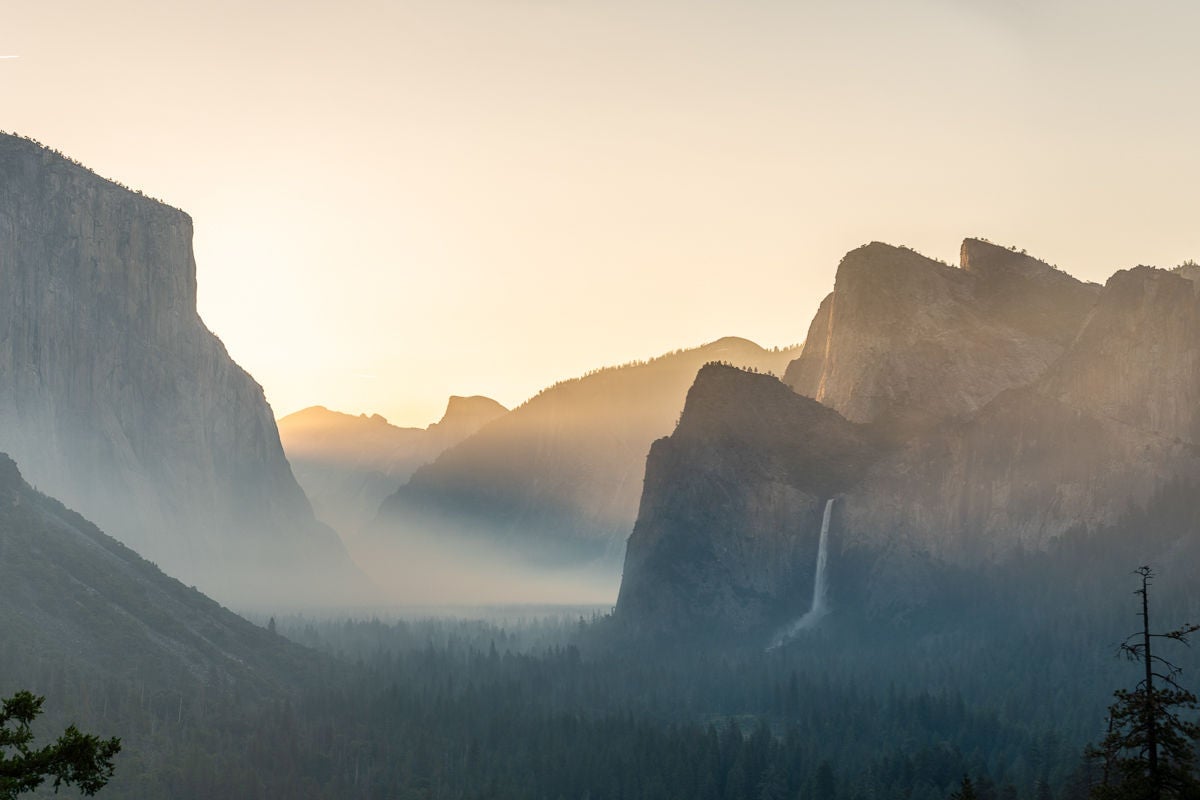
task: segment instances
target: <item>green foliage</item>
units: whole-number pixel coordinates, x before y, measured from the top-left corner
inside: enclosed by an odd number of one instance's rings
[[[1194,773],[1195,757],[1193,742],[1200,738],[1200,726],[1182,717],[1180,711],[1197,710],[1197,697],[1190,692],[1171,688],[1155,688],[1149,693],[1141,686],[1132,691],[1122,689],[1114,692],[1116,700],[1109,709],[1112,728],[1099,747],[1089,751],[1104,763],[1108,778],[1093,790],[1092,797],[1096,800],[1150,800],[1154,798],[1200,798],[1200,785]],[[1157,777],[1151,778],[1148,755],[1148,720],[1153,720],[1156,728],[1158,758]]]
[[[1195,774],[1195,742],[1200,739],[1200,727],[1189,713],[1197,710],[1197,697],[1178,683],[1180,668],[1153,651],[1153,641],[1158,640],[1187,644],[1189,635],[1200,628],[1192,624],[1166,633],[1151,633],[1149,609],[1149,588],[1154,575],[1148,566],[1135,571],[1141,576],[1141,588],[1137,591],[1142,603],[1142,630],[1130,636],[1120,647],[1124,655],[1142,665],[1144,676],[1133,690],[1119,689],[1114,692],[1115,701],[1109,708],[1108,732],[1099,746],[1089,747],[1088,755],[1102,764],[1102,779],[1090,794],[1094,800],[1159,800],[1163,798],[1200,798],[1200,783]]]
[[[0,702],[0,800],[12,800],[21,794],[34,791],[50,777],[56,792],[63,784],[76,786],[86,795],[93,795],[108,783],[114,772],[113,760],[122,747],[118,738],[103,740],[93,735],[83,734],[73,724],[53,743],[40,748],[35,748],[31,724],[41,714],[44,699],[26,691],[20,691]]]
[[[156,660],[143,641],[97,618],[103,643],[120,637],[125,659],[65,652],[44,632],[29,629],[19,607],[0,616],[0,637],[21,647],[0,647],[0,696],[21,687],[56,698],[38,724],[109,731],[122,737],[121,767],[101,795],[119,800],[279,797],[291,800],[623,798],[875,800],[946,800],[969,779],[979,800],[1083,800],[1100,777],[1097,770],[1071,775],[1084,744],[1103,730],[1103,709],[1126,668],[1114,659],[1080,657],[1127,634],[1128,600],[1110,588],[1128,576],[1129,564],[1172,557],[1177,564],[1196,564],[1197,552],[1179,541],[1179,531],[1200,530],[1195,487],[1177,486],[1161,494],[1118,527],[1067,538],[1048,553],[1031,553],[982,573],[939,573],[925,609],[872,622],[853,601],[860,582],[849,553],[835,563],[836,624],[773,653],[619,646],[605,637],[607,622],[580,608],[553,619],[545,610],[507,609],[492,622],[437,620],[350,621],[276,616],[278,637],[224,637],[230,651],[265,661],[292,659],[288,638],[312,648],[301,652],[308,669],[250,672]],[[1181,569],[1163,576],[1154,594],[1163,618],[1200,618],[1200,599],[1192,575]],[[10,584],[20,568],[18,539],[10,539],[0,571]],[[0,539],[25,523],[12,511],[0,520]],[[1183,651],[1178,660],[1190,671],[1200,666],[1199,653]],[[49,529],[31,529],[43,549],[54,542]],[[66,707],[73,718],[52,715]]]

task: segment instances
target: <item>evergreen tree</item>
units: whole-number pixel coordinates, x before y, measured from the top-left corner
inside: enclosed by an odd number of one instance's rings
[[[972,781],[969,776],[964,775],[962,781],[958,790],[951,794],[950,800],[979,800],[979,796]]]
[[[83,734],[73,724],[53,743],[39,749],[31,748],[34,736],[29,726],[41,712],[44,698],[22,691],[0,702],[0,800],[12,800],[21,794],[33,791],[49,778],[53,778],[53,785],[56,791],[63,785],[75,785],[86,795],[93,795],[103,787],[113,775],[113,759],[120,750],[120,741],[116,738],[102,740],[93,735]]]
[[[1096,800],[1164,800],[1168,798],[1200,798],[1200,783],[1194,773],[1194,742],[1200,738],[1200,726],[1180,713],[1197,710],[1197,697],[1178,684],[1179,668],[1153,651],[1154,640],[1164,639],[1186,644],[1191,633],[1200,630],[1200,626],[1190,625],[1165,633],[1151,633],[1149,606],[1149,588],[1153,579],[1153,571],[1144,565],[1137,570],[1142,585],[1135,593],[1141,597],[1142,628],[1121,645],[1122,654],[1143,666],[1144,675],[1133,690],[1120,689],[1113,693],[1116,699],[1109,709],[1108,732],[1099,747],[1089,748],[1090,755],[1102,763],[1102,781],[1091,793]]]

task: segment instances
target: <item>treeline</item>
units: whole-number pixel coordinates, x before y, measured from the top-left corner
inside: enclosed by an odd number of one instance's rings
[[[183,213],[181,209],[153,196],[144,194],[142,190],[133,188],[117,180],[100,175],[95,170],[72,157],[55,148],[49,146],[31,136],[0,130],[0,135],[10,135],[28,142],[57,157],[119,188],[150,200],[161,205]]]
[[[0,691],[25,688],[47,695],[47,730],[69,723],[125,740],[115,779],[101,796],[111,798],[591,798],[687,798],[855,800],[947,800],[969,777],[984,800],[1082,800],[1099,776],[1082,758],[1086,743],[1100,741],[1112,689],[1134,684],[1137,668],[1116,658],[1116,646],[1135,626],[1132,567],[1147,562],[1160,565],[1153,610],[1163,630],[1200,617],[1194,578],[1200,517],[1191,486],[1168,486],[1145,507],[1132,508],[1119,526],[1067,536],[1048,553],[1028,554],[978,573],[944,573],[924,604],[899,615],[877,616],[846,594],[858,578],[847,569],[833,574],[835,609],[823,628],[778,651],[627,643],[612,619],[588,612],[501,622],[450,620],[323,620],[278,616],[277,632],[311,647],[308,668],[277,692],[214,676],[158,674],[101,675],[86,661],[0,646]],[[1200,669],[1200,653],[1176,652],[1186,684]]]
[[[144,690],[137,680],[90,684],[86,671],[33,663],[47,675],[33,690],[48,694],[61,722],[81,722],[87,729],[126,739],[116,778],[102,796],[113,798],[748,798],[883,799],[945,800],[969,774],[983,798],[1072,800],[1086,796],[1086,776],[1080,772],[1082,745],[1102,726],[1103,698],[1123,667],[1094,644],[1074,652],[1075,639],[1037,641],[1040,628],[1029,632],[1045,659],[1074,664],[1075,681],[1063,685],[1056,674],[1039,674],[1027,641],[1007,635],[926,630],[913,640],[866,631],[819,634],[783,652],[706,653],[630,652],[606,643],[605,620],[565,620],[508,627],[450,620],[338,622],[280,618],[278,630],[336,655],[313,654],[312,671],[288,694],[262,695],[231,686]],[[22,673],[31,665],[8,661],[1,665]],[[1079,701],[1084,695],[1100,700],[1091,708]]]

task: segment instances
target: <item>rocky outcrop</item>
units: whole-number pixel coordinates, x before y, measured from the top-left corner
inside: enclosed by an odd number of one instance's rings
[[[984,240],[969,238],[963,241],[960,250],[960,265],[963,271],[974,278],[976,299],[986,316],[1028,336],[1053,343],[1063,348],[1069,346],[1097,300],[1100,287],[1094,284],[1081,282],[1068,274],[1025,253],[998,246]]]
[[[391,425],[380,415],[349,415],[314,406],[284,417],[278,423],[282,444],[298,481],[312,502],[318,518],[335,528],[346,541],[351,541],[363,526],[375,517],[383,500],[404,484],[418,467],[429,462],[507,411],[502,405],[489,398],[452,396],[441,420],[426,428],[403,428]]]
[[[813,425],[774,400],[778,388],[748,384],[736,403],[689,405],[675,435],[654,447],[635,533],[630,539],[621,615],[635,627],[686,628],[696,607],[734,633],[757,629],[765,636],[790,589],[804,597],[812,583],[804,569],[784,570],[791,556],[762,542],[796,542],[800,552],[812,552],[819,497],[801,466],[792,472],[758,466],[781,463],[781,450],[811,471],[843,476],[831,531],[834,569],[855,582],[834,587],[834,599],[889,613],[921,603],[937,573],[988,566],[1018,553],[1043,551],[1068,533],[1105,529],[1170,486],[1191,485],[1200,471],[1200,296],[1185,270],[1170,272],[1143,267],[1115,273],[1100,293],[1024,255],[968,239],[961,271],[878,246],[848,256],[839,270],[837,287],[818,312],[804,354],[789,368],[788,380],[867,424],[877,445],[851,475],[797,437]],[[777,441],[752,432],[774,430]]]
[[[970,564],[1002,557],[1017,548],[1037,550],[1072,528],[1094,529],[1111,524],[1132,505],[1142,504],[1169,482],[1200,474],[1200,307],[1190,281],[1169,272],[1143,267],[1117,273],[1108,281],[1085,326],[1067,352],[1031,385],[1002,393],[970,421],[916,440],[883,462],[844,501],[848,537],[870,548],[885,529],[889,538],[957,563]]]
[[[1197,296],[1197,283],[1178,274],[1146,266],[1118,272],[1109,279],[1090,319],[1069,352],[1040,385],[1041,391],[1087,413],[1168,438],[1200,445],[1200,300]]]
[[[409,482],[386,501],[356,547],[363,547],[360,563],[393,565],[422,531],[437,531],[435,546],[495,547],[519,564],[561,570],[594,565],[612,592],[617,582],[626,539],[635,519],[649,444],[672,430],[697,371],[707,361],[724,361],[765,371],[783,370],[795,351],[768,351],[744,339],[726,338],[695,349],[676,352],[653,360],[600,370],[550,387],[418,470]]]
[[[430,451],[434,457],[472,435],[489,423],[507,413],[508,409],[496,401],[484,396],[450,396],[446,410],[441,419],[426,429],[430,443]]]
[[[116,185],[30,142],[4,135],[0,139],[0,337],[0,446],[20,461],[28,478],[187,582],[195,582],[226,602],[317,602],[343,597],[363,584],[333,532],[317,522],[288,465],[262,388],[230,358],[220,341],[204,325],[196,312],[196,269],[191,247],[192,223],[186,214]]]
[[[629,541],[617,610],[618,618],[641,632],[691,636],[707,631],[746,634],[777,626],[807,610],[811,596],[824,502],[857,484],[881,451],[863,426],[848,422],[838,413],[791,391],[776,378],[712,364],[699,371],[675,433],[654,443],[647,462],[645,487],[635,527]]]
[[[798,392],[834,408],[853,421],[880,423],[900,439],[945,421],[966,419],[1003,390],[1030,383],[1060,356],[1077,333],[1095,299],[1098,287],[1084,284],[1042,262],[979,240],[968,239],[962,245],[962,268],[954,268],[907,249],[874,243],[848,253],[839,265],[833,293],[825,300],[810,328],[804,351],[789,367],[784,380]]]

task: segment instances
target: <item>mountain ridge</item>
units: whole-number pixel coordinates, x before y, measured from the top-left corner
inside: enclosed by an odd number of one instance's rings
[[[352,415],[313,405],[278,420],[282,444],[297,479],[311,500],[318,517],[335,528],[347,542],[376,515],[383,500],[406,482],[415,470],[508,411],[500,403],[482,396],[454,396],[450,397],[441,419],[425,428],[393,426],[382,415]]]
[[[673,428],[698,368],[710,360],[728,360],[767,370],[781,370],[796,350],[768,351],[745,339],[726,337],[695,348],[676,351],[650,360],[596,370],[546,388],[415,472],[408,483],[385,501],[358,554],[362,563],[393,564],[407,541],[427,552],[445,547],[462,548],[464,558],[484,551],[512,572],[536,580],[536,572],[587,573],[579,582],[616,588],[625,539],[634,521],[650,443]]]
[[[1106,528],[1166,487],[1200,473],[1200,305],[1195,285],[1182,274],[1145,267],[1117,271],[1102,288],[1080,282],[1033,257],[969,238],[958,270],[903,249],[871,244],[843,258],[834,292],[817,310],[805,350],[785,375],[789,384],[867,428],[874,443],[868,465],[838,490],[831,529],[832,568],[842,572],[841,599],[888,616],[924,603],[938,572],[976,569],[1046,548],[1070,534]],[[689,404],[675,433],[655,445],[657,477],[648,481],[626,564],[659,563],[658,570],[628,569],[617,614],[635,629],[687,628],[690,610],[715,593],[732,592],[741,617],[724,621],[726,632],[764,634],[777,624],[783,599],[813,584],[801,565],[751,606],[736,597],[737,575],[773,575],[788,560],[754,551],[750,542],[791,529],[791,517],[808,519],[792,540],[812,552],[818,493],[810,491],[809,506],[788,512],[785,500],[750,514],[733,514],[722,499],[805,491],[809,483],[778,470],[732,469],[730,465],[772,458],[769,441],[751,449],[752,461],[728,430],[751,425],[727,402],[722,415],[701,414]],[[691,496],[697,518],[676,531],[654,511],[680,502],[679,496]],[[765,419],[754,422],[793,437],[804,427],[783,410],[763,406]],[[626,599],[657,591],[669,595],[653,608]],[[692,456],[669,463],[661,453],[686,447]],[[690,588],[669,579],[682,571],[698,573]],[[703,494],[688,488],[701,479],[712,483]],[[821,461],[809,452],[809,468]]]

